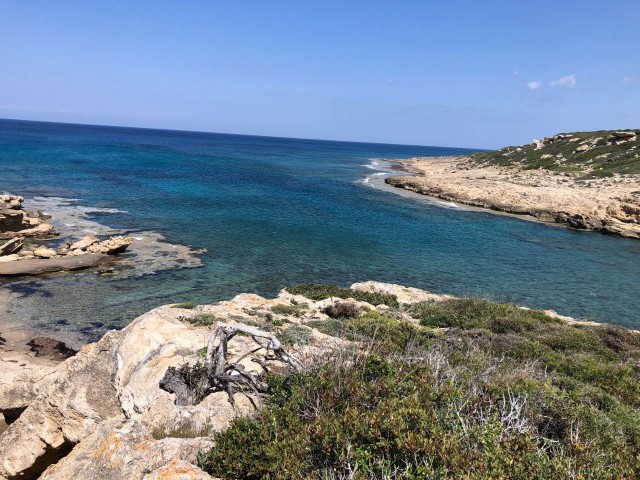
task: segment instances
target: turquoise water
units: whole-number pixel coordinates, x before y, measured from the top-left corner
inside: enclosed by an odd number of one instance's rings
[[[564,229],[476,211],[443,207],[420,199],[409,199],[363,182],[373,171],[375,159],[462,154],[463,149],[338,142],[28,122],[0,121],[0,189],[30,197],[58,197],[79,199],[72,205],[98,209],[87,218],[100,224],[135,234],[142,230],[161,233],[171,243],[207,250],[198,256],[204,264],[198,268],[171,268],[150,274],[99,276],[92,272],[3,281],[2,289],[22,298],[4,313],[8,320],[86,340],[102,334],[105,329],[122,326],[137,315],[160,304],[182,301],[214,302],[245,291],[274,296],[284,286],[302,282],[330,282],[346,285],[354,281],[375,280],[425,288],[437,292],[488,297],[538,308],[552,308],[563,314],[640,328],[640,242]]]

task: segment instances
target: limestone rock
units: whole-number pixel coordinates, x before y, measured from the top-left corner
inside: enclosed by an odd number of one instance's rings
[[[235,408],[225,392],[213,393],[198,405],[183,407],[176,406],[174,396],[159,388],[160,380],[170,366],[177,367],[186,362],[195,363],[199,358],[197,352],[205,345],[211,328],[196,328],[177,318],[180,311],[167,306],[153,310],[135,320],[123,330],[108,332],[99,342],[85,346],[46,377],[31,382],[27,381],[17,390],[15,383],[0,386],[0,414],[7,407],[26,408],[0,437],[0,478],[13,477],[57,479],[80,478],[107,479],[116,478],[141,479],[146,475],[174,462],[195,462],[197,451],[210,445],[211,432],[226,428],[233,418],[253,411],[254,407],[243,395],[235,394]],[[253,349],[255,344],[248,338],[238,338],[229,354],[241,356]],[[243,362],[247,369],[263,369],[248,357]]]
[[[104,241],[91,244],[86,250],[92,253],[99,253],[111,255],[124,252],[133,242],[133,238],[128,236],[115,236]]]
[[[53,249],[44,247],[39,247],[33,251],[33,253],[36,257],[41,258],[47,259],[50,258],[57,256],[57,252]]]
[[[609,143],[614,145],[623,143],[636,141],[637,137],[636,132],[632,131],[615,131],[617,132],[612,132],[607,140]]]
[[[92,245],[93,245],[99,241],[97,237],[93,236],[85,236],[80,240],[70,245],[68,249],[73,250],[79,249],[80,250],[85,250]]]
[[[33,237],[45,237],[57,234],[52,225],[43,222],[38,213],[31,214],[24,210],[22,205],[24,200],[24,197],[8,194],[4,194],[0,196],[0,238],[11,238],[19,236],[22,237],[28,236]]]

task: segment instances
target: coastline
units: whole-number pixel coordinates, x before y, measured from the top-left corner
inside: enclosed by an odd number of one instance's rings
[[[466,157],[426,157],[397,160],[404,175],[398,176],[386,176],[383,182],[391,187],[447,202],[477,208],[485,212],[504,214],[518,218],[563,226],[578,230],[595,231],[628,238],[640,238],[640,204],[636,192],[640,190],[640,179],[633,177],[606,179],[577,180],[576,176],[540,170],[529,170],[492,166],[478,166]]]

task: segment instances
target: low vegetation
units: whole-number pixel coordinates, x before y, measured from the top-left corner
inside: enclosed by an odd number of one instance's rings
[[[219,322],[222,321],[221,319],[212,314],[206,313],[201,313],[192,317],[183,317],[183,321],[184,320],[191,324],[195,326],[210,326]]]
[[[276,314],[293,316],[300,317],[309,306],[305,304],[297,305],[293,305],[279,304],[271,307],[271,311]]]
[[[628,130],[624,132],[635,133],[635,140],[619,143],[614,139],[615,131],[576,132],[556,135],[543,140],[542,145],[538,148],[533,144],[524,145],[520,147],[508,147],[495,151],[476,153],[470,157],[480,164],[492,164],[504,166],[516,166],[526,169],[536,169],[540,168],[560,172],[572,172],[584,178],[612,177],[616,174],[640,174],[640,131]]]
[[[640,478],[640,335],[619,327],[568,323],[540,312],[481,300],[460,299],[414,305],[407,313],[390,315],[372,311],[354,317],[308,322],[313,328],[326,324],[325,333],[359,341],[366,348],[336,355],[331,361],[290,376],[269,376],[270,397],[265,408],[253,417],[236,419],[227,431],[214,434],[215,447],[199,456],[200,466],[214,476],[226,479],[446,479],[450,478],[603,479]]]
[[[312,300],[321,300],[334,297],[343,299],[352,298],[359,301],[367,302],[374,306],[383,304],[393,308],[400,307],[395,295],[373,292],[368,292],[340,287],[335,285],[315,284],[302,284],[291,287],[287,287],[288,292],[295,295],[301,295]]]
[[[175,304],[171,306],[172,308],[187,309],[194,309],[197,305],[196,303],[192,302],[185,302],[181,303]]]

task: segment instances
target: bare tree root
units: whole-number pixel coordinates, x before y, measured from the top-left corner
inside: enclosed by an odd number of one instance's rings
[[[234,404],[234,394],[243,393],[257,409],[262,405],[262,399],[267,394],[268,386],[260,374],[247,370],[240,362],[247,357],[265,349],[264,359],[257,358],[251,359],[268,372],[267,362],[278,360],[297,371],[303,369],[300,361],[285,351],[280,341],[271,333],[243,324],[235,324],[228,327],[218,327],[209,337],[204,365],[199,363],[192,366],[170,367],[160,382],[160,388],[176,395],[175,405],[193,405],[198,403],[211,393],[219,391],[227,391],[230,402]],[[239,332],[251,337],[258,346],[230,363],[228,359],[228,344]]]

